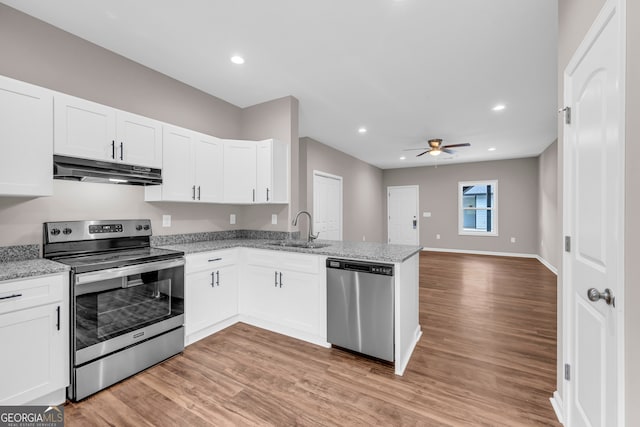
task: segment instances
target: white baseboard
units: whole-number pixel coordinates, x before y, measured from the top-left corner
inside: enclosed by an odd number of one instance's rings
[[[560,423],[564,425],[563,406],[562,399],[558,391],[554,391],[553,395],[550,399],[551,404],[553,408],[557,418]]]
[[[425,248],[421,249],[424,251],[443,252],[458,253],[480,255],[498,256],[509,257],[528,258],[532,258],[536,259],[540,262],[546,267],[553,273],[557,275],[557,269],[551,265],[548,261],[544,260],[543,258],[536,254],[521,253],[501,252],[474,250],[449,249],[443,248]]]

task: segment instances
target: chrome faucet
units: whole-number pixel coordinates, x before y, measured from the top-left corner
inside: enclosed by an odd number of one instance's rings
[[[308,217],[309,226],[308,229],[308,233],[307,242],[311,242],[319,237],[319,233],[313,234],[313,230],[312,219],[311,214],[307,211],[302,210],[304,211],[299,211],[296,215],[294,220],[292,221],[292,225],[297,226],[298,219],[301,214],[306,214]]]

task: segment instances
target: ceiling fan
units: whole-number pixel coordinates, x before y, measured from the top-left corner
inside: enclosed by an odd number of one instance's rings
[[[433,156],[438,156],[443,152],[445,153],[452,154],[455,152],[450,148],[461,147],[466,147],[472,145],[469,143],[462,143],[458,144],[446,145],[442,146],[442,139],[428,139],[429,148],[423,148],[407,149],[403,151],[422,150],[426,150],[416,156],[419,157],[427,153]]]

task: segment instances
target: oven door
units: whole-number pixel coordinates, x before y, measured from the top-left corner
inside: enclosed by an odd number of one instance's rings
[[[181,326],[184,322],[184,258],[139,264],[120,268],[78,274],[73,276],[73,323],[74,327],[72,331],[74,366],[78,366]]]

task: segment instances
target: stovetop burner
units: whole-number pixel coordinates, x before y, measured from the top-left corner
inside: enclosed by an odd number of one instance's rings
[[[184,255],[184,252],[158,248],[149,247],[140,249],[126,250],[120,250],[108,252],[55,258],[52,260],[68,265],[73,269],[75,273],[80,273],[121,267],[131,265],[156,261],[178,258]]]

